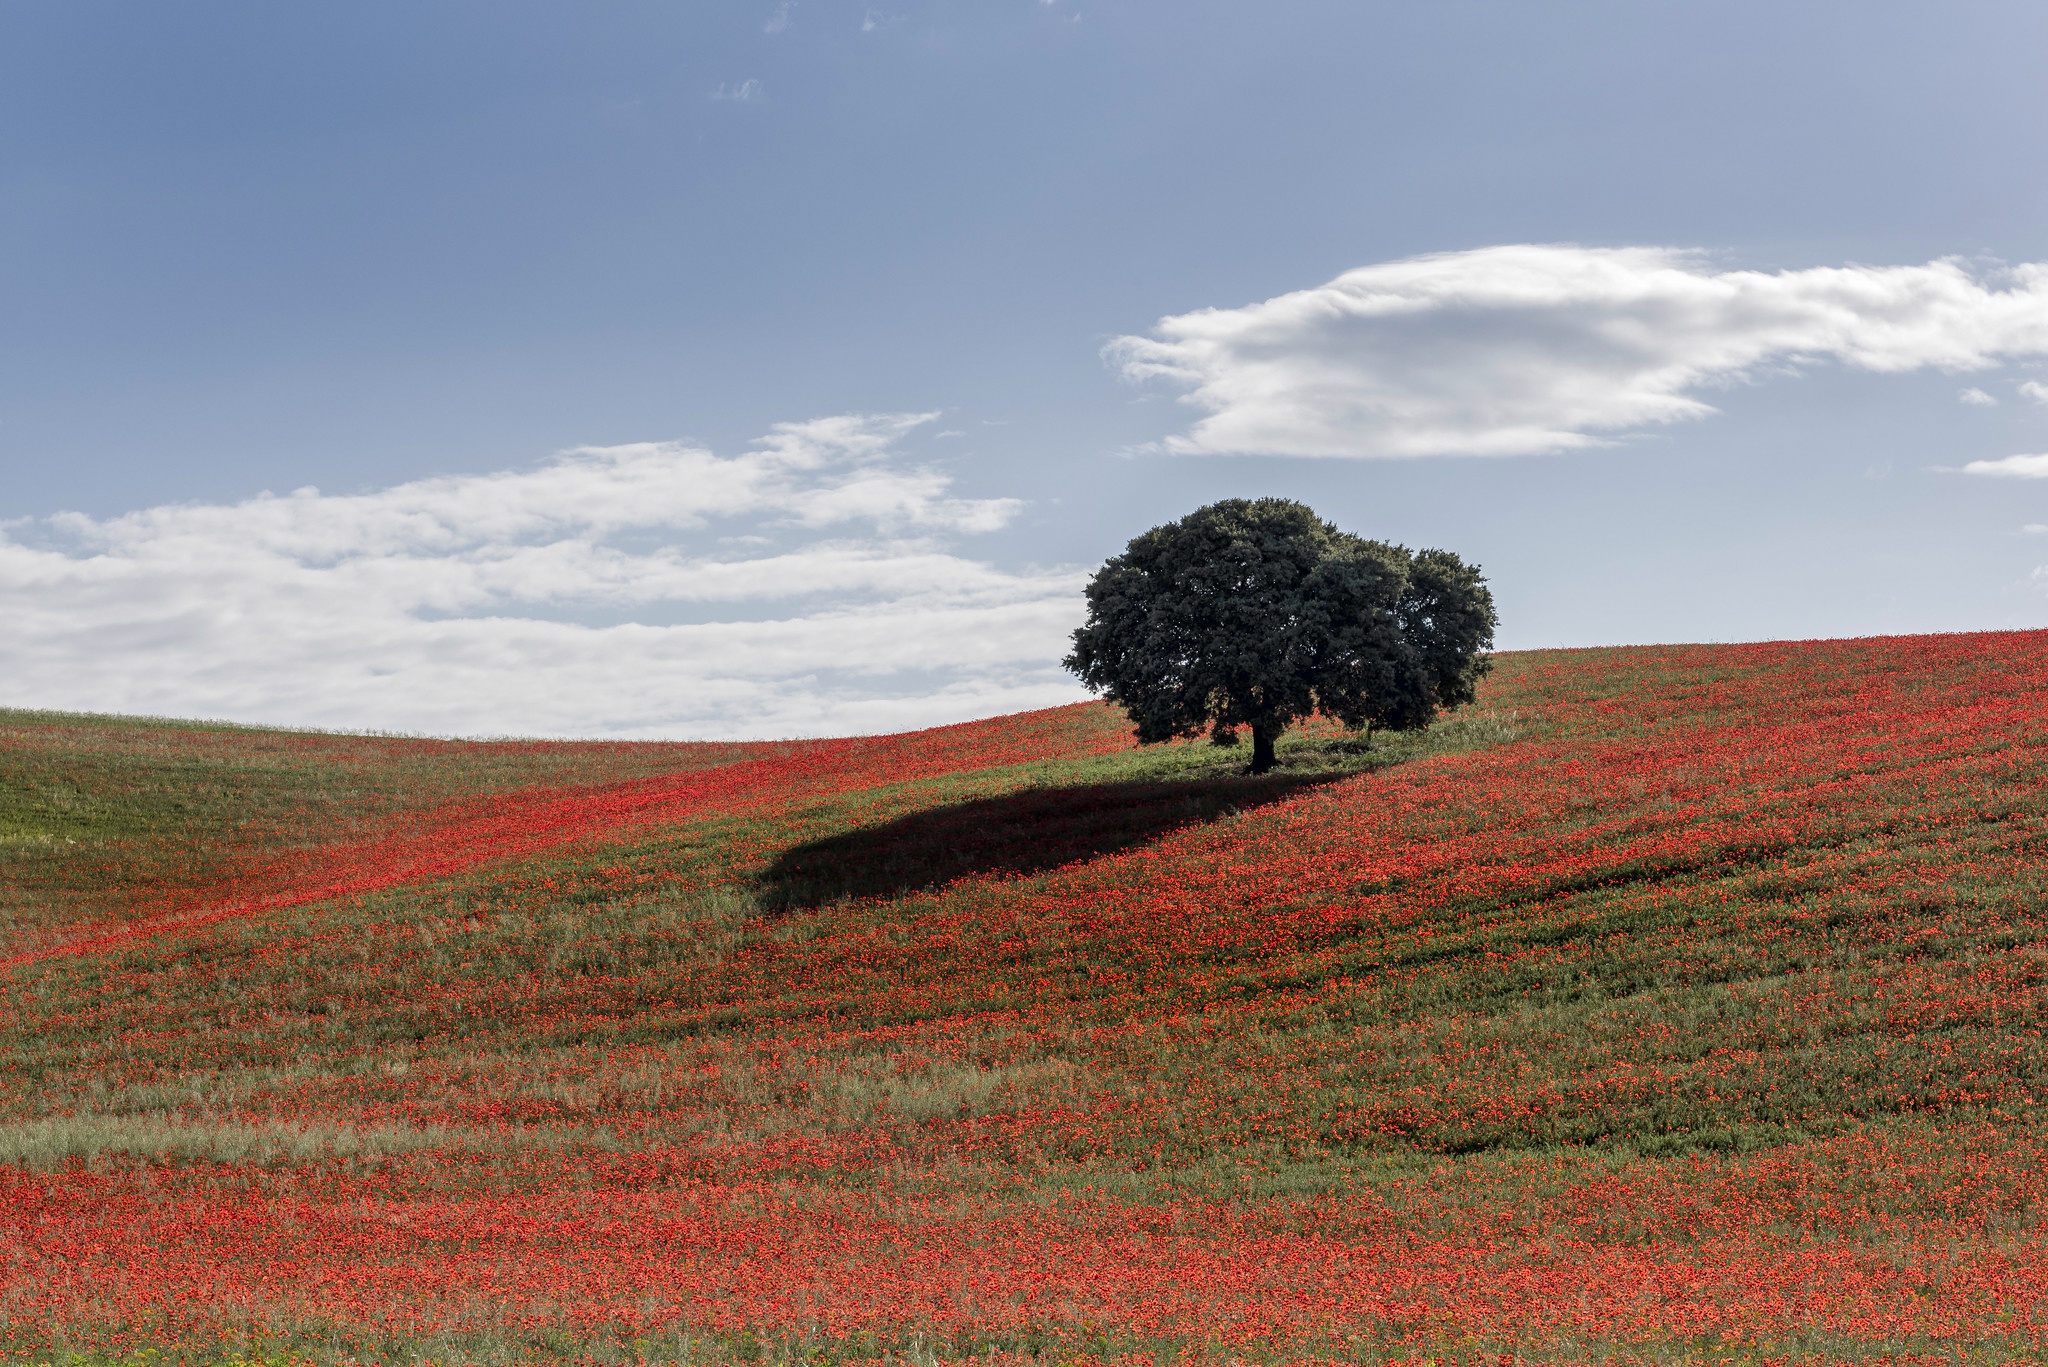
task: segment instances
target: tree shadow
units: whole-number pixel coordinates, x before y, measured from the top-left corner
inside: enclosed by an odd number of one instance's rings
[[[1277,774],[1029,789],[920,812],[796,846],[782,853],[761,876],[760,903],[771,916],[811,908],[848,898],[890,898],[939,887],[962,877],[979,874],[1024,875],[1139,846],[1172,831],[1280,801],[1348,775],[1327,773],[1314,775]]]

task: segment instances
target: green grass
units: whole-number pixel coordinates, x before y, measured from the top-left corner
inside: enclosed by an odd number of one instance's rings
[[[0,1039],[0,1163],[193,1200],[442,1202],[548,1200],[598,1212],[614,1191],[728,1192],[825,1225],[870,1206],[905,1224],[977,1211],[989,1230],[1135,1210],[1227,1237],[1480,1243],[1510,1288],[1605,1251],[1704,1257],[1741,1231],[1763,1262],[1814,1247],[1927,1288],[1868,1292],[1895,1318],[2040,1241],[2044,1048],[2047,762],[2010,659],[1921,667],[1854,643],[1799,652],[1588,652],[1507,661],[1483,705],[1422,734],[1359,738],[1313,727],[1284,738],[1276,774],[1244,776],[1245,751],[1194,743],[1029,763],[705,813],[624,839],[18,969]],[[471,1329],[419,1337],[252,1310],[231,1350],[360,1362],[953,1360],[982,1352],[1051,1365],[1131,1351],[1165,1361],[1707,1361],[2030,1360],[2043,1335],[1989,1320],[1980,1333],[1766,1329],[1717,1337],[1364,1333],[1270,1345],[1121,1335],[1080,1312],[1033,1327],[947,1336],[760,1330],[620,1339],[561,1315],[533,1329],[491,1328],[480,1304]],[[435,766],[532,764],[513,754],[358,751],[376,738],[336,738],[319,759],[192,741],[219,792],[176,807],[182,750],[58,738],[45,718],[44,753],[8,775],[81,774],[38,800],[42,833],[158,851],[318,810],[351,830],[498,779],[443,775]],[[1388,833],[1504,861],[1493,883],[1348,865],[1349,850]],[[79,1347],[107,1354],[108,1322],[81,1326]]]
[[[352,735],[0,709],[0,949],[21,932],[122,911],[130,905],[216,884],[265,857],[351,838],[445,802],[535,785],[610,782],[744,759],[761,747],[713,744],[459,742],[381,735]]]

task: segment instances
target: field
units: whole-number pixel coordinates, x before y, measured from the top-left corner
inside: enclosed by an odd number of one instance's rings
[[[2048,632],[1502,655],[1478,703],[1420,736],[1291,735],[1273,775],[1245,777],[1243,753],[1198,743],[1135,749],[1115,712],[1088,705],[894,737],[765,745],[468,744],[0,712],[0,1359],[223,1362],[1101,1362],[2004,1362],[2048,1357]]]

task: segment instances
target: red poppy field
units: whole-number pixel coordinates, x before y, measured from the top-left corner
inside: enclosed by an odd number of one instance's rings
[[[1418,736],[1294,735],[1271,776],[1206,743],[1134,749],[1117,714],[1088,705],[894,737],[765,745],[471,745],[0,713],[0,1354],[17,1361],[530,1362],[1992,1362],[2048,1358],[2048,632],[1501,655],[1479,703]]]

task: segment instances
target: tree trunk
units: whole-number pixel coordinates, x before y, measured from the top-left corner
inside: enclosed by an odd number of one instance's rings
[[[1275,744],[1278,729],[1266,723],[1257,723],[1252,727],[1253,741],[1253,753],[1250,772],[1254,774],[1263,774],[1275,766]]]

